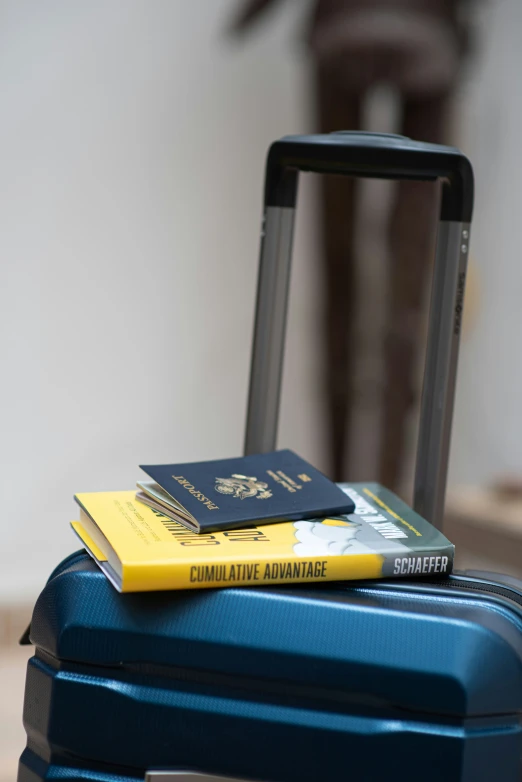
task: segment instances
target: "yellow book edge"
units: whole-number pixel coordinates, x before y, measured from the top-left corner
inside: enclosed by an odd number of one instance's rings
[[[97,562],[102,562],[107,561],[107,558],[99,547],[95,543],[82,526],[80,522],[76,521],[72,521],[71,526],[78,537],[83,544],[88,550],[89,552]]]
[[[104,573],[108,579],[119,592],[123,592],[122,585],[121,563],[113,551],[112,564],[102,550],[96,543],[79,521],[72,521],[70,523],[73,530],[88,553]],[[101,533],[91,529],[91,533],[97,538]],[[109,545],[107,541],[104,542]]]

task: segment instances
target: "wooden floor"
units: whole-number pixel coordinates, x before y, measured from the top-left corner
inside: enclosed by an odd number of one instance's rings
[[[32,653],[32,647],[19,647],[14,644],[0,645],[0,782],[16,782],[18,759],[25,746],[25,734],[22,723],[22,711],[25,676],[27,660]]]

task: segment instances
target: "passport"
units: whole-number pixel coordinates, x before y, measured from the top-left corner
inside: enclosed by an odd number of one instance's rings
[[[194,463],[139,466],[153,481],[139,481],[136,499],[198,533],[204,533],[244,527],[313,518],[321,516],[349,514],[354,511],[354,502],[345,492],[318,470],[291,450],[286,449],[242,457]]]

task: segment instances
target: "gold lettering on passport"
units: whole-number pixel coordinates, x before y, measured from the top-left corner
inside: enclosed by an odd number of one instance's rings
[[[279,470],[275,472],[271,470],[267,470],[267,474],[275,481],[281,486],[289,492],[294,493],[302,487],[286,475],[283,471]]]
[[[294,491],[299,490],[303,487],[295,481],[286,474],[282,470],[278,470],[278,474],[284,479],[283,485],[287,487],[290,492],[296,492]]]
[[[195,487],[183,476],[174,476],[173,474],[172,478],[176,481],[192,495],[210,510],[219,509],[219,507],[208,498],[201,492],[195,489]]]

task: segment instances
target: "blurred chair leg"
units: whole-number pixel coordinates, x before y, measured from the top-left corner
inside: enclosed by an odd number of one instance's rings
[[[438,217],[436,210],[438,191],[432,183],[402,181],[398,182],[390,229],[390,260],[388,308],[384,350],[384,390],[381,451],[378,480],[392,490],[400,490],[407,453],[407,428],[410,414],[418,403],[416,375],[417,363],[424,333],[426,290],[434,252],[435,232]],[[436,143],[444,143],[449,105],[449,96],[445,94],[428,98],[405,98],[403,109],[402,134],[416,139]]]
[[[320,180],[321,194],[321,234],[322,262],[321,267],[324,271],[323,328],[325,372],[324,396],[328,420],[329,474],[333,480],[345,480],[344,469],[345,454],[350,430],[350,416],[353,404],[352,373],[352,335],[353,313],[356,300],[354,250],[354,225],[356,190],[356,180],[344,177],[322,176]],[[360,128],[361,97],[345,93],[331,76],[320,72],[318,76],[318,107],[320,131],[325,133],[337,130],[352,130]]]

